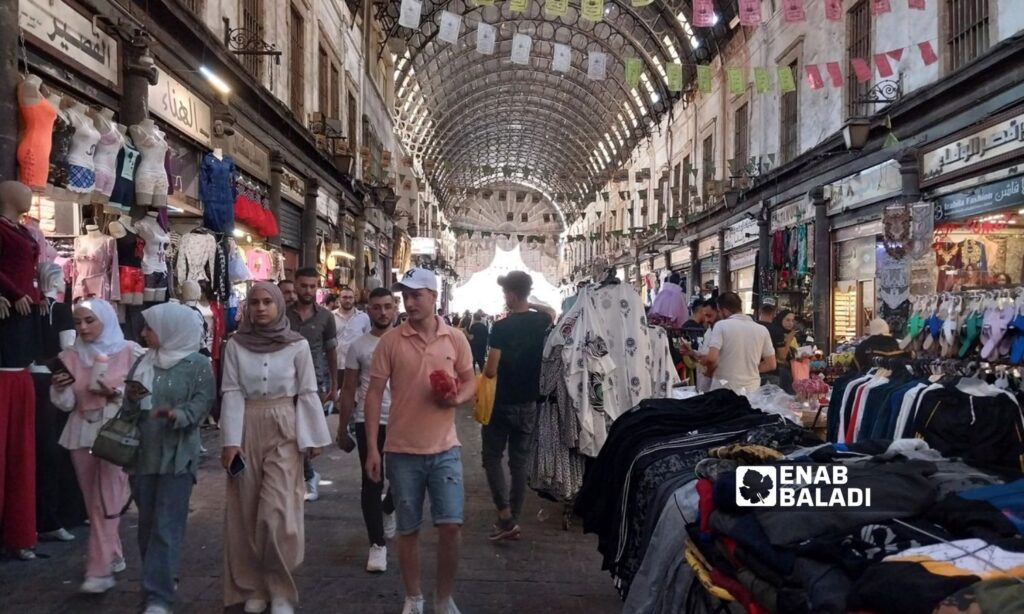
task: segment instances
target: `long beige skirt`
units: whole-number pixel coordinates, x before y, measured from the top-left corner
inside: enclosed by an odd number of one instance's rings
[[[304,501],[303,458],[296,440],[296,410],[293,398],[264,400],[246,400],[242,452],[247,467],[239,477],[228,477],[225,520],[225,583],[224,604],[230,606],[251,599],[269,600],[283,597],[294,604],[299,599],[292,573],[304,559]]]

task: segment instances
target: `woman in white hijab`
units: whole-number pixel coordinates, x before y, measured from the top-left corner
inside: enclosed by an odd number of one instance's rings
[[[175,600],[175,579],[181,558],[190,498],[200,460],[200,425],[211,409],[215,396],[215,385],[210,359],[199,353],[203,333],[201,321],[190,307],[172,302],[148,308],[142,314],[146,324],[142,335],[149,349],[130,374],[125,408],[137,414],[141,442],[136,464],[130,468],[132,493],[139,509],[138,542],[143,563],[142,578],[147,606],[144,614],[166,614],[172,611]]]
[[[75,305],[72,315],[77,336],[73,346],[58,355],[69,372],[54,374],[50,391],[51,400],[56,407],[71,414],[58,443],[69,450],[89,516],[90,531],[85,579],[80,590],[87,593],[104,593],[115,585],[113,574],[125,570],[121,541],[118,534],[119,514],[129,497],[128,477],[121,468],[91,455],[90,451],[100,427],[116,414],[119,407],[127,374],[142,351],[140,346],[124,338],[113,306],[103,299],[88,299]]]

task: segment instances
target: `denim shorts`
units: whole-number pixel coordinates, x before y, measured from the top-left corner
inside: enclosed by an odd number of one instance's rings
[[[464,509],[464,494],[463,471],[460,447],[454,447],[444,452],[428,455],[386,453],[385,468],[396,510],[397,531],[404,535],[416,533],[422,524],[424,499],[427,492],[430,496],[431,514],[434,525],[463,523]]]

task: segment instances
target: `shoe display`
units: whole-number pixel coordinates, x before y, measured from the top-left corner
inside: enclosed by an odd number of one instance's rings
[[[518,524],[513,524],[507,528],[503,527],[499,524],[492,525],[492,531],[487,538],[491,541],[512,540],[519,540],[521,536],[521,530]]]
[[[171,610],[167,607],[159,604],[149,604],[146,608],[142,614],[171,614]]]
[[[370,547],[366,570],[369,572],[385,572],[387,569],[387,550],[386,546],[381,546],[373,545]]]
[[[64,528],[60,528],[55,530],[46,532],[39,533],[39,541],[58,541],[67,542],[75,540],[75,536],[70,532]]]
[[[305,501],[317,501],[319,498],[319,486],[321,478],[320,474],[314,471],[314,474],[312,478],[306,482],[307,492],[305,496]]]
[[[401,614],[424,614],[424,600],[422,596],[418,597],[406,597],[403,609]]]
[[[294,607],[286,599],[280,598],[276,598],[272,600],[271,609],[271,614],[294,614]]]
[[[393,512],[389,514],[384,514],[383,520],[384,534],[386,539],[395,539],[397,532],[397,525],[396,514]]]
[[[90,594],[101,594],[107,592],[117,584],[113,576],[106,577],[96,577],[86,578],[80,588],[80,592]]]
[[[435,614],[461,614],[452,597],[448,597],[447,599],[440,601],[435,601]]]
[[[112,572],[116,574],[117,573],[121,573],[125,571],[127,567],[126,562],[124,558],[118,558],[112,565]]]
[[[267,602],[260,599],[248,599],[244,605],[244,612],[247,614],[257,614],[263,612],[267,609]]]

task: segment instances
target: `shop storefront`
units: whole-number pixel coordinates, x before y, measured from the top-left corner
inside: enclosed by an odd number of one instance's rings
[[[302,212],[304,205],[305,183],[295,171],[285,166],[282,174],[281,185],[281,196],[282,200],[279,212],[280,237],[286,268],[292,275],[298,267],[300,253],[302,245]]]
[[[774,295],[776,306],[794,311],[802,316],[809,315],[813,305],[810,299],[812,278],[811,269],[814,261],[813,244],[814,231],[813,220],[814,215],[813,206],[806,196],[802,196],[772,210],[770,226],[769,261],[764,269],[766,273],[761,282],[766,298]]]
[[[834,270],[835,281],[832,294],[832,311],[833,319],[832,338],[835,343],[842,343],[865,335],[870,321],[875,317],[877,308],[876,267],[877,234],[881,231],[880,221],[863,225],[857,225],[833,232]]]
[[[700,281],[699,291],[706,295],[718,286],[718,281],[719,269],[721,265],[718,251],[718,237],[717,236],[707,237],[701,240],[698,245],[698,258]]]
[[[754,293],[756,270],[758,227],[756,219],[745,218],[726,229],[724,236],[724,247],[726,255],[729,275],[729,290],[737,293],[741,297],[745,311],[750,311],[754,303]]]

